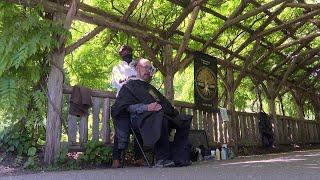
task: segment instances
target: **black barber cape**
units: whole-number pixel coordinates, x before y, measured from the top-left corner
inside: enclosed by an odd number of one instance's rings
[[[164,117],[164,114],[171,116],[175,116],[177,113],[169,101],[154,87],[148,83],[140,80],[130,80],[122,87],[113,106],[112,111],[112,116],[115,121],[116,126],[116,134],[119,140],[124,139],[122,134],[126,134],[128,125],[127,123],[130,123],[129,117],[129,113],[126,109],[131,105],[140,103],[147,104],[152,103],[156,101],[162,105],[162,110],[155,112],[145,112],[137,115],[135,120],[138,122],[135,122],[140,132],[145,146],[152,146],[159,140],[162,126],[162,121]]]

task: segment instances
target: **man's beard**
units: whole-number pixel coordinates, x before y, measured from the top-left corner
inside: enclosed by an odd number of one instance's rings
[[[149,73],[148,75],[143,75],[145,76],[144,81],[149,82],[147,83],[151,82],[152,78],[152,75],[151,77]]]

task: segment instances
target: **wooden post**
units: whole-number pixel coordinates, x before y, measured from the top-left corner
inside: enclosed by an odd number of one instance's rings
[[[271,121],[273,127],[274,135],[275,144],[278,144],[279,141],[278,132],[277,119],[275,107],[275,97],[269,97],[268,99],[267,97],[269,108],[269,114],[270,114],[272,118],[271,117],[272,121],[271,119],[272,123]]]
[[[80,119],[79,135],[79,141],[81,145],[85,143],[87,143],[88,139],[88,115],[84,115],[86,116],[82,116]]]
[[[267,97],[267,101],[269,106],[269,113],[271,116],[271,122],[273,127],[274,139],[274,143],[276,146],[279,142],[277,119],[276,111],[275,106],[275,98],[277,97],[277,93],[276,89],[279,89],[279,84],[276,88],[277,84],[275,82],[267,81],[267,86],[263,83],[261,83],[262,86],[265,93]]]
[[[64,62],[65,50],[64,45],[67,37],[60,36],[58,41],[59,45],[57,49],[55,49],[51,57],[51,68],[48,80],[48,91],[47,95],[48,101],[48,105],[46,127],[46,142],[44,160],[47,164],[52,164],[54,161],[54,157],[60,153],[60,147],[61,125],[61,118],[62,96],[63,72],[63,66]],[[71,23],[75,15],[77,10],[77,6],[80,0],[73,0],[69,10],[66,17],[61,13],[55,13],[54,17],[54,21],[58,21],[57,22],[65,25],[62,26],[67,30],[71,27]],[[65,22],[63,24],[64,18]]]
[[[100,98],[96,97],[92,98],[93,100],[92,112],[93,116],[92,131],[92,140],[96,140],[99,141],[99,128],[100,116],[99,118],[100,112]]]
[[[230,112],[230,118],[231,116],[230,123],[231,123],[230,136],[231,140],[228,142],[231,142],[234,146],[234,151],[237,156],[238,152],[239,130],[239,125],[238,120],[236,117],[235,107],[234,96],[234,89],[232,88],[234,84],[234,80],[233,71],[231,68],[227,68],[227,83],[226,88],[228,95],[227,103],[229,112]]]
[[[295,90],[291,90],[295,106],[297,110],[298,114],[298,119],[303,121],[304,119],[304,113],[303,106],[304,102],[301,96],[302,92]],[[306,123],[302,123],[301,126],[302,124],[300,131],[301,129],[302,139],[302,145],[305,145],[306,137],[307,137],[306,134],[307,130],[306,127]]]
[[[173,86],[174,74],[174,69],[172,66],[172,54],[173,50],[171,45],[168,44],[164,46],[164,59],[165,69],[166,73],[164,78],[165,78],[164,84],[165,90],[165,95],[170,102],[173,103],[174,97],[174,90]]]
[[[110,139],[110,100],[109,98],[105,98],[104,101],[103,105],[102,122],[102,139],[105,144],[110,144],[111,140]]]
[[[76,143],[77,126],[77,117],[73,115],[69,114],[68,115],[68,141],[69,145],[72,145]]]

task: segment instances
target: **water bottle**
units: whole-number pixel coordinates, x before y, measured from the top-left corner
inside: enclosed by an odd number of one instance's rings
[[[214,160],[216,154],[214,153],[216,153],[214,149],[211,150],[211,155]]]
[[[227,148],[223,147],[222,146],[221,154],[221,158],[222,160],[226,160],[227,158]]]
[[[202,161],[203,159],[201,152],[201,149],[200,148],[196,148],[196,150],[198,153],[197,161]]]
[[[221,156],[220,152],[221,151],[217,148],[215,152],[217,153],[215,153],[216,155],[215,156],[216,160],[220,160],[220,156],[221,158],[220,154]]]

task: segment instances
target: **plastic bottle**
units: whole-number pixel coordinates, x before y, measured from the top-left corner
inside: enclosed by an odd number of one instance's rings
[[[220,151],[217,147],[216,151],[215,155],[216,154],[215,156],[216,160],[220,160],[220,156],[221,158],[220,154],[221,156]]]
[[[211,153],[212,158],[215,158],[215,154],[216,156],[215,152],[216,153],[214,148],[213,150],[212,148]]]
[[[222,146],[221,154],[221,158],[222,160],[226,160],[227,158],[227,148],[223,147]]]
[[[235,155],[232,149],[230,147],[230,159],[234,159],[235,157]]]
[[[197,161],[202,161],[203,159],[201,152],[201,149],[200,148],[196,148],[196,150],[198,153]]]

